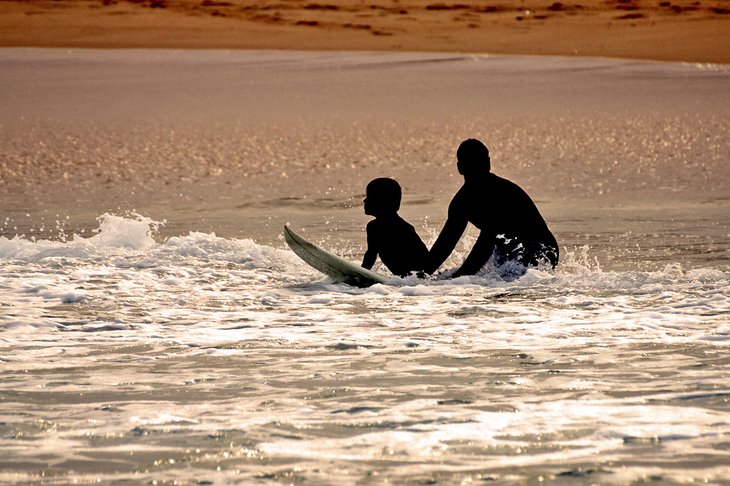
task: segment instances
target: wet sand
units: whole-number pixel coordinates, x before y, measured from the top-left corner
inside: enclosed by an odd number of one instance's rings
[[[730,9],[726,0],[586,0],[563,2],[540,0],[489,2],[462,0],[372,0],[368,2],[296,0],[279,1],[223,0],[13,0],[0,2],[0,47],[201,48],[471,52],[505,54],[594,56],[719,63],[730,63]]]

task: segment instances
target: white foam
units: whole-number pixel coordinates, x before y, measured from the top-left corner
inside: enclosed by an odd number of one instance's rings
[[[0,260],[0,287],[4,288],[0,317],[0,347],[4,371],[16,377],[6,387],[120,398],[126,391],[146,399],[95,398],[116,403],[118,410],[89,413],[87,405],[66,404],[49,417],[76,426],[57,436],[45,436],[42,451],[59,464],[87,453],[85,433],[111,437],[192,437],[240,430],[259,438],[253,451],[271,460],[323,464],[342,461],[389,464],[391,476],[436,473],[448,459],[452,475],[487,468],[551,467],[555,464],[582,464],[596,457],[618,462],[632,455],[627,442],[661,443],[667,454],[680,455],[714,448],[722,436],[707,437],[706,430],[725,431],[721,414],[710,407],[685,407],[714,399],[661,393],[724,380],[722,365],[695,367],[730,345],[728,322],[730,274],[716,269],[686,269],[674,263],[656,271],[603,271],[584,247],[555,271],[529,270],[521,278],[505,280],[494,272],[451,280],[391,279],[388,284],[359,289],[330,282],[287,250],[198,231],[156,242],[153,221],[144,217],[103,216],[97,235],[65,242],[4,240],[9,255]],[[178,448],[162,445],[149,451],[163,457],[179,461]],[[56,371],[76,369],[83,380]],[[0,420],[10,424],[24,420],[17,415]],[[53,445],[64,444],[72,452],[53,450]],[[100,448],[113,455],[116,442]],[[205,396],[199,404],[186,396]],[[626,478],[648,470],[638,467]],[[37,448],[22,453],[36,458]],[[475,456],[473,450],[495,452]]]
[[[87,238],[77,235],[73,235],[70,241],[39,240],[35,241],[16,236],[12,238],[0,237],[0,258],[7,260],[21,260],[31,262],[39,262],[47,259],[58,258],[86,258],[94,256],[111,254],[118,250],[144,250],[155,246],[153,235],[161,223],[140,215],[134,215],[130,218],[106,213],[98,217],[99,226],[94,235]]]

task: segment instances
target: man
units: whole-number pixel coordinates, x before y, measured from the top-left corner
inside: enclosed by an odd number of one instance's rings
[[[517,262],[526,267],[547,264],[554,268],[558,264],[559,254],[557,242],[531,198],[519,186],[490,172],[491,166],[489,151],[483,143],[475,139],[463,141],[457,151],[457,169],[464,178],[464,184],[451,201],[446,222],[439,236],[430,251],[426,271],[433,274],[450,255],[466,228],[468,222],[479,228],[480,233],[469,255],[452,277],[476,274],[493,255],[498,266],[508,262]]]

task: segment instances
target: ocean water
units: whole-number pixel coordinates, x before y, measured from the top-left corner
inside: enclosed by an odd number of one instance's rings
[[[128,483],[190,484],[724,484],[730,482],[730,99],[727,66],[609,60],[422,54],[185,51],[87,51],[0,49],[0,434],[0,482],[10,484]],[[460,186],[453,155],[462,138],[481,137],[492,149],[494,171],[515,180],[534,197],[561,245],[561,263],[555,271],[532,269],[518,279],[506,279],[488,265],[480,275],[452,280],[392,279],[364,290],[327,280],[287,250],[280,233],[287,222],[311,240],[356,262],[362,257],[366,219],[361,207],[365,183],[374,176],[396,176],[405,190],[402,213],[430,244],[441,227],[449,199]],[[456,268],[476,236],[471,230],[443,268]]]

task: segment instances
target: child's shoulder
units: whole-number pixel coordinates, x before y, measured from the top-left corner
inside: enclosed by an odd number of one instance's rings
[[[412,225],[407,221],[398,215],[394,221],[393,220],[393,225],[404,229],[414,229],[413,225]]]
[[[397,215],[394,217],[380,218],[376,218],[370,221],[366,226],[366,230],[369,232],[390,233],[396,230],[401,230],[411,226],[411,225],[401,218],[401,217]]]

